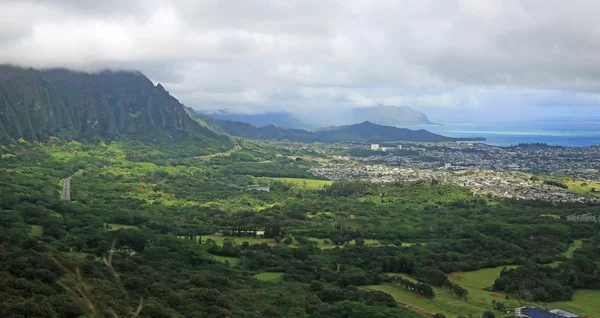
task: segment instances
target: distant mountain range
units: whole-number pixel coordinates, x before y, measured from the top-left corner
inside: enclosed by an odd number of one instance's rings
[[[269,140],[286,140],[300,142],[352,142],[371,143],[401,141],[426,142],[461,141],[482,141],[486,138],[456,138],[448,137],[432,133],[422,129],[418,130],[412,130],[405,128],[378,125],[370,122],[365,122],[357,124],[330,127],[329,128],[311,132],[303,129],[289,129],[277,127],[273,125],[269,125],[264,127],[256,127],[247,123],[222,120],[213,118],[206,115],[196,115],[209,125],[229,135],[246,138]]]
[[[88,139],[99,138],[110,139],[123,135],[130,135],[155,138],[159,137],[170,138],[191,136],[213,144],[228,144],[228,137],[219,135],[195,121],[188,115],[184,107],[159,84],[155,86],[149,79],[139,72],[117,72],[107,71],[93,74],[57,69],[43,71],[0,65],[0,138],[8,138],[32,140],[45,140],[52,136],[73,139]]]
[[[272,140],[286,140],[304,142],[374,142],[397,141],[456,141],[468,139],[446,137],[423,130],[414,130],[378,125],[368,121],[313,131],[296,128],[304,125],[289,113],[276,113],[256,115],[217,114],[219,118],[244,119],[255,124],[213,118],[206,115],[198,115],[191,109],[184,106],[167,92],[161,84],[154,85],[149,79],[139,72],[113,72],[87,73],[58,69],[40,71],[2,65],[0,69],[0,139],[46,140],[53,136],[68,139],[111,139],[121,136],[133,136],[150,140],[171,142],[183,138],[192,137],[200,146],[215,149],[231,145],[229,137],[223,134],[248,138]],[[360,109],[353,111],[356,119],[366,116],[382,116],[387,112],[391,114],[410,114],[410,122],[425,121],[427,117],[409,109],[384,106],[370,108],[380,110],[373,113]]]
[[[401,126],[424,125],[432,124],[429,120],[426,115],[410,107],[378,105],[380,106],[365,107],[339,111],[325,110],[317,113],[293,114],[286,112],[269,112],[258,114],[240,114],[231,112],[227,110],[221,110],[201,113],[217,119],[247,123],[257,127],[263,127],[272,125],[283,128],[300,129],[312,129],[331,126],[348,125],[360,123],[367,121],[381,125],[396,126]]]
[[[232,121],[242,122],[250,124],[257,127],[262,127],[272,125],[283,128],[308,128],[308,126],[302,122],[292,114],[285,112],[277,112],[257,114],[236,114],[222,110],[206,114],[212,117],[218,119]]]

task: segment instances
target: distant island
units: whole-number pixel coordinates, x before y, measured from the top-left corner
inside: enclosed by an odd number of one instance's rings
[[[356,108],[351,111],[351,117],[353,123],[368,121],[379,125],[396,126],[401,126],[424,125],[433,124],[424,113],[418,111],[410,107],[402,106],[396,106],[381,105],[377,106]]]

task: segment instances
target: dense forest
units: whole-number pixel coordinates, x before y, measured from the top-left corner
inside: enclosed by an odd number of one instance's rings
[[[29,317],[128,316],[167,317],[420,317],[399,305],[390,294],[366,287],[389,284],[435,300],[439,287],[458,301],[469,297],[468,292],[447,277],[451,273],[512,265],[489,288],[525,302],[569,300],[577,289],[599,289],[600,224],[567,222],[564,217],[574,214],[597,213],[599,207],[580,204],[556,204],[475,197],[465,188],[442,184],[434,180],[408,183],[377,184],[359,181],[344,181],[322,186],[286,182],[285,178],[312,178],[306,170],[317,162],[306,160],[292,160],[270,147],[241,141],[238,148],[219,155],[205,155],[194,141],[156,145],[134,140],[90,142],[65,141],[53,138],[46,143],[21,141],[1,144],[0,151],[0,316]],[[71,176],[71,201],[60,201],[61,179]],[[583,246],[570,259],[564,254],[574,240],[583,240]],[[262,274],[275,279],[260,279]]]

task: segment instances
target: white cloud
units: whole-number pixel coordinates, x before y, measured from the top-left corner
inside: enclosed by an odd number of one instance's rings
[[[320,107],[344,107],[382,103],[425,107],[458,108],[498,107],[498,99],[518,103],[513,97],[528,89],[536,90],[538,99],[521,99],[527,102],[545,103],[558,95],[571,98],[571,104],[581,103],[591,107],[600,103],[592,94],[600,90],[600,29],[596,27],[600,3],[593,1],[530,0],[382,1],[203,1],[116,0],[106,1],[0,1],[0,62],[35,67],[65,67],[90,71],[106,68],[139,69],[156,82],[161,82],[177,97],[188,105],[197,108],[230,107],[242,109],[316,109]],[[421,94],[422,89],[436,90],[431,94]]]

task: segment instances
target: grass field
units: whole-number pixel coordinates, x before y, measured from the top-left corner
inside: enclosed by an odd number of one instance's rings
[[[389,284],[368,286],[368,289],[384,291],[393,296],[395,300],[407,308],[418,313],[432,315],[439,312],[444,314],[448,317],[467,316],[471,314],[478,316],[487,309],[493,308],[492,301],[502,301],[510,309],[521,306],[517,300],[506,300],[504,294],[487,291],[483,288],[491,287],[504,266],[493,268],[482,269],[471,272],[458,272],[447,275],[451,281],[469,290],[469,300],[460,300],[455,298],[443,289],[434,287],[436,297],[431,300],[421,297],[417,294]],[[546,304],[550,308],[558,308],[576,313],[586,317],[600,317],[600,290],[579,290],[574,293],[573,300]],[[571,257],[574,250],[581,247],[581,240],[576,240],[569,249]],[[391,275],[397,275],[406,279],[415,280],[404,274],[387,273]],[[529,306],[545,307],[546,305],[533,303]],[[499,311],[495,311],[497,317],[504,314]],[[505,266],[512,269],[518,266]]]
[[[308,179],[300,178],[272,178],[275,180],[281,181],[281,182],[293,184],[295,186],[301,186],[299,187],[305,186],[310,189],[318,189],[322,188],[327,185],[331,185],[333,181],[325,180]]]
[[[39,225],[30,225],[31,229],[31,234],[34,236],[41,236],[43,233],[43,227]]]
[[[459,272],[448,274],[449,280],[464,287],[469,287],[473,288],[482,289],[493,286],[495,280],[499,277],[501,272],[504,267],[511,268],[515,268],[518,266],[500,266],[500,267],[480,269],[480,270],[469,272]]]
[[[574,241],[569,247],[565,254],[566,257],[568,258],[572,258],[575,250],[581,248],[583,243],[583,241],[581,240],[574,240]]]
[[[555,214],[541,214],[540,216],[544,217],[548,217],[556,219],[560,219],[560,216]]]
[[[239,262],[241,260],[237,257],[231,257],[215,255],[212,255],[212,256],[215,260],[220,262],[223,263],[230,262],[228,263],[232,266],[236,266]]]
[[[595,182],[576,180],[567,180],[563,182],[570,188],[567,189],[571,192],[586,194],[588,194],[596,196],[600,196],[600,192],[592,192],[593,187],[594,188],[598,191],[600,191],[600,185],[593,183]]]
[[[469,298],[466,300],[457,299],[442,288],[434,287],[436,297],[432,300],[427,299],[409,291],[389,285],[380,285],[375,289],[389,292],[399,303],[406,305],[406,307],[417,312],[426,313],[432,315],[439,312],[444,314],[448,317],[456,317],[459,315],[467,316],[471,314],[478,316],[486,310],[493,308],[492,301],[503,301],[508,308],[518,307],[519,303],[514,300],[505,300],[505,294],[486,291],[482,288],[490,287],[499,275],[503,267],[498,267],[494,268],[484,269],[472,272],[461,272],[448,274],[450,281],[460,285],[469,291]],[[414,282],[415,280],[404,274],[387,273],[390,275],[397,275]],[[495,312],[497,316],[505,314],[498,311]],[[512,268],[517,266],[506,266]]]
[[[468,288],[470,295],[469,299],[465,301],[454,297],[441,288],[433,288],[436,294],[435,298],[430,300],[410,291],[387,284],[382,285],[373,285],[365,287],[368,289],[381,291],[389,293],[399,303],[410,310],[422,314],[427,314],[432,315],[436,313],[441,313],[449,317],[467,316],[472,315],[477,318],[486,310],[492,308],[492,300],[500,300],[504,301],[504,296],[499,294]],[[500,316],[504,313],[495,310],[496,316]],[[519,305],[516,301],[515,307]]]
[[[278,272],[265,272],[254,275],[255,279],[256,278],[263,281],[277,281],[281,280],[284,273]]]
[[[559,308],[568,311],[576,313],[584,317],[600,317],[600,290],[578,290],[574,292],[573,300],[561,302],[549,303],[548,306],[552,308]]]
[[[111,230],[126,229],[138,229],[140,228],[136,226],[123,224],[109,223],[111,227],[110,231]]]

